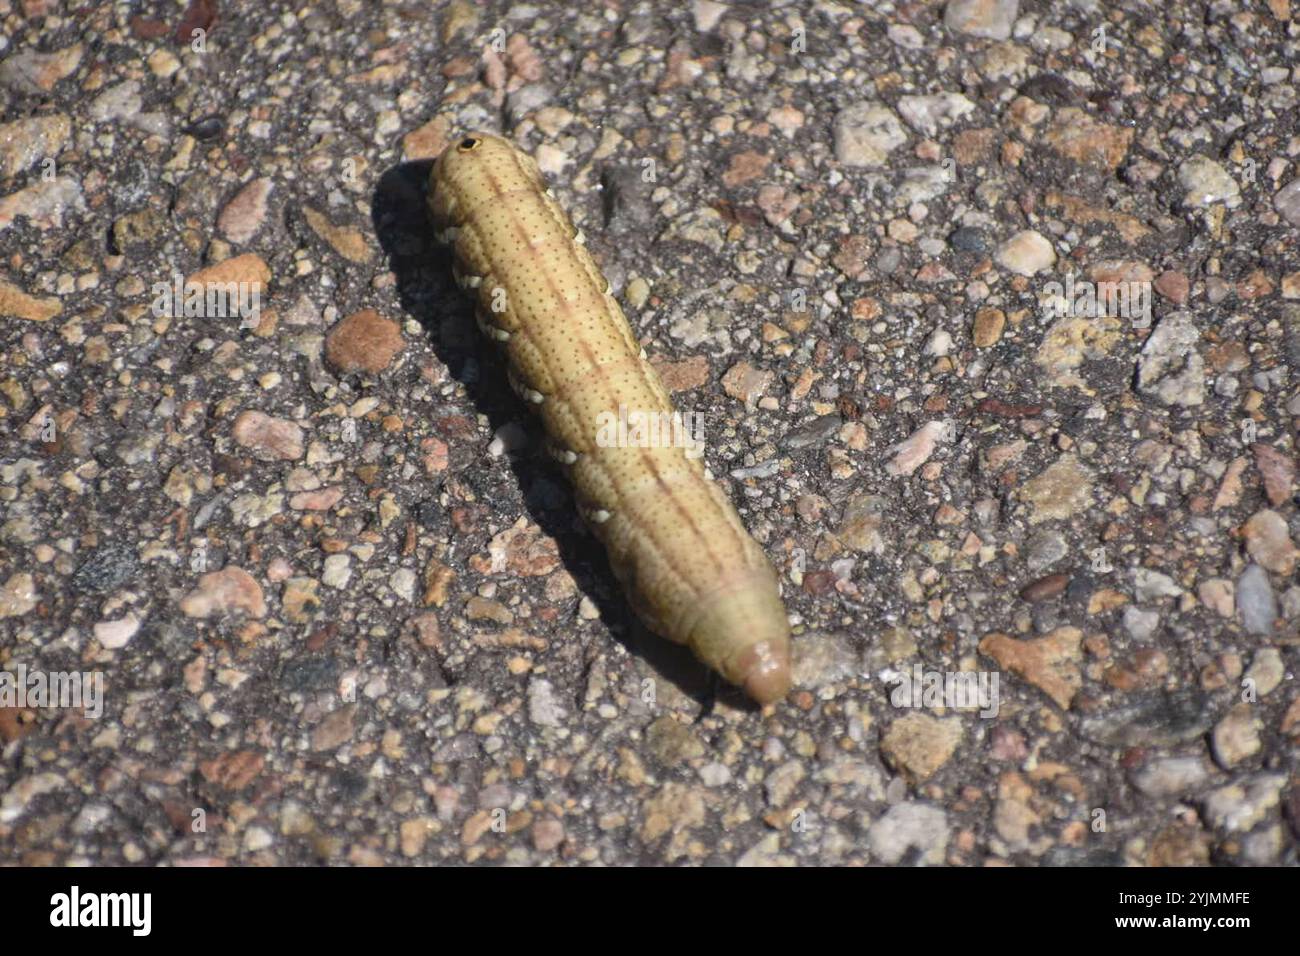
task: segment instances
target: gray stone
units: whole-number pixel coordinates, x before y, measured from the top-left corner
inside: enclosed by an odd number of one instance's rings
[[[1237,581],[1236,590],[1237,607],[1243,626],[1252,634],[1266,635],[1272,632],[1274,623],[1278,617],[1278,608],[1276,598],[1267,572],[1261,566],[1251,563],[1243,572]]]
[[[950,30],[972,36],[1000,40],[1009,39],[1018,13],[1019,0],[949,0],[945,9],[944,24]]]
[[[1185,189],[1184,204],[1191,207],[1202,207],[1221,202],[1232,208],[1240,203],[1240,188],[1229,172],[1220,164],[1204,156],[1193,156],[1181,164],[1178,170],[1178,182]]]
[[[1246,833],[1264,820],[1266,815],[1279,804],[1281,791],[1287,780],[1286,774],[1272,773],[1259,775],[1215,789],[1206,798],[1202,807],[1204,817],[1214,828],[1230,832]]]
[[[1142,642],[1150,640],[1159,624],[1161,614],[1156,610],[1130,606],[1124,609],[1123,622],[1125,628],[1134,640]]]
[[[1296,179],[1280,190],[1274,197],[1274,206],[1277,212],[1288,222],[1294,226],[1300,227],[1300,179]]]
[[[1157,798],[1183,796],[1196,790],[1211,778],[1211,769],[1201,757],[1172,757],[1155,760],[1134,774],[1132,780],[1134,786],[1145,795]]]
[[[1138,362],[1138,390],[1168,405],[1193,406],[1203,404],[1205,392],[1204,361],[1197,350],[1200,334],[1194,323],[1190,312],[1180,311],[1171,314],[1162,319],[1143,347]]]
[[[861,102],[841,110],[835,119],[834,130],[835,151],[837,160],[845,165],[855,167],[876,167],[884,165],[889,154],[907,142],[907,136],[897,115],[884,104],[877,102]]]
[[[898,864],[912,848],[919,852],[919,862],[924,865],[943,865],[948,841],[948,827],[946,815],[942,809],[924,803],[908,802],[893,806],[881,817],[872,824],[868,832],[868,843],[874,856],[888,865]]]

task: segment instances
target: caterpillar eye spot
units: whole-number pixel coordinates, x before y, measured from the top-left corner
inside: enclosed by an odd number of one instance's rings
[[[482,140],[472,137],[465,137],[458,145],[458,150],[463,153],[472,151],[481,145]]]

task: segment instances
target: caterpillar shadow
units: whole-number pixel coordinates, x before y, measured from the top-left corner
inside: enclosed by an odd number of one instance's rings
[[[480,336],[474,321],[472,301],[453,282],[451,253],[434,240],[425,202],[432,161],[402,163],[385,171],[372,198],[371,215],[376,234],[388,258],[402,308],[425,328],[437,357],[464,388],[477,410],[488,418],[493,434],[506,425],[522,425],[533,436],[542,434],[538,420],[507,384],[505,359]],[[558,467],[532,441],[524,454],[506,456],[531,520],[558,543],[560,558],[582,592],[595,603],[615,639],[708,712],[717,693],[726,693],[728,701],[743,706],[743,696],[720,683],[687,649],[651,633],[632,612],[611,569],[601,543],[579,526],[568,484]],[[472,485],[493,467],[483,448],[484,469],[465,469],[460,477]],[[583,687],[568,688],[575,699],[582,701]]]

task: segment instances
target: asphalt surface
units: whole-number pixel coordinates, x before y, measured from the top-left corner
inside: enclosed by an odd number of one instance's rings
[[[1300,813],[1296,452],[1300,350],[1300,9],[1269,3],[924,2],[889,4],[326,2],[89,4],[64,0],[0,0],[0,663],[31,696],[0,696],[0,861],[28,864],[560,864],[1295,865]],[[599,260],[679,407],[703,415],[707,462],[780,572],[795,635],[797,687],[786,701],[760,711],[636,622],[496,355],[480,337],[423,212],[430,160],[463,130],[501,131],[533,154]],[[33,681],[83,674],[82,698],[48,701]],[[244,309],[188,289],[245,282]]]

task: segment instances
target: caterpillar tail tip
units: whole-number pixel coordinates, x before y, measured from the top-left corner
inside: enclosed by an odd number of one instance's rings
[[[740,671],[743,675],[743,688],[750,697],[761,705],[776,703],[785,697],[792,685],[788,643],[767,640],[752,645],[746,652],[740,663]]]

